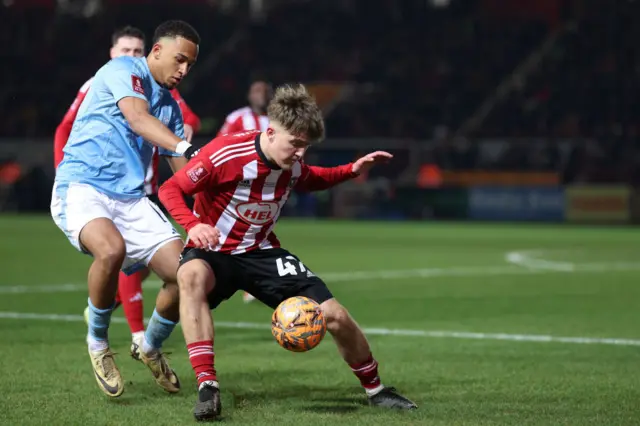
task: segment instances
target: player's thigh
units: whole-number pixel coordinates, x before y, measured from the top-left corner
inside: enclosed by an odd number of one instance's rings
[[[162,249],[160,256],[154,263],[155,271],[164,281],[175,282],[177,264],[182,246],[182,241],[180,236],[166,217],[159,207],[146,198],[124,201],[117,201],[114,216],[114,222],[120,231],[126,243],[127,255],[122,269],[125,273],[130,274],[149,265],[156,254]],[[163,261],[168,264],[162,265]]]
[[[170,283],[177,283],[176,276],[178,268],[180,254],[184,246],[181,239],[171,239],[158,248],[148,264],[149,268],[154,271],[163,282]]]
[[[247,291],[266,305],[275,308],[283,301],[291,297],[298,296],[308,297],[320,304],[334,297],[322,279],[316,276],[298,257],[283,249],[272,249],[263,251],[252,256],[243,257],[241,261],[250,279],[244,280],[242,289]]]
[[[242,282],[246,278],[238,267],[233,256],[226,254],[194,248],[185,248],[182,254],[178,271],[179,285],[181,285],[181,278],[183,273],[183,269],[192,263],[204,263],[210,268],[213,279],[212,285],[208,287],[207,296],[208,302],[211,309],[216,308],[219,304],[233,296],[242,286]]]
[[[53,188],[50,208],[52,217],[57,226],[63,231],[73,246],[80,251],[86,252],[80,241],[80,235],[87,224],[96,219],[102,218],[113,221],[113,211],[108,197],[89,185],[74,183],[64,183],[56,182]],[[97,227],[97,230],[112,234],[110,227]],[[83,237],[87,238],[87,232]]]

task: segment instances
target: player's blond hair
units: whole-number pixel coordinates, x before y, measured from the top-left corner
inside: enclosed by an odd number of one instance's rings
[[[288,132],[296,136],[304,136],[308,137],[310,141],[315,142],[322,140],[325,135],[325,128],[322,113],[316,102],[314,97],[309,93],[304,85],[300,84],[288,84],[277,88],[273,98],[269,104],[267,110],[269,120],[276,122],[282,126]]]

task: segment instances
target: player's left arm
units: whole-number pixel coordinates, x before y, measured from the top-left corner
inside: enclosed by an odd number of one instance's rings
[[[302,165],[301,175],[296,184],[295,188],[304,191],[319,191],[328,189],[336,185],[356,177],[370,169],[374,164],[387,162],[393,157],[390,153],[383,151],[377,151],[362,157],[355,162],[335,167],[323,167]]]

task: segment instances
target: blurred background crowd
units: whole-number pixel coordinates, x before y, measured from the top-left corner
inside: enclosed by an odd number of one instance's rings
[[[398,154],[394,165],[381,173],[392,180],[418,180],[426,165],[441,171],[482,170],[558,173],[558,183],[619,182],[640,183],[637,112],[640,102],[639,22],[640,2],[631,0],[337,0],[312,1],[296,0],[4,0],[0,5],[1,76],[0,99],[0,145],[29,143],[36,150],[50,150],[53,133],[81,84],[108,60],[109,37],[115,28],[129,24],[143,29],[149,39],[156,25],[166,19],[185,19],[199,31],[203,39],[199,61],[180,87],[181,94],[203,122],[198,137],[207,140],[216,135],[228,113],[247,104],[247,89],[254,79],[264,79],[276,85],[296,80],[310,86],[323,106],[327,122],[328,144],[310,155],[319,163],[339,163],[371,148],[383,147]],[[15,150],[5,149],[4,158],[15,158]]]

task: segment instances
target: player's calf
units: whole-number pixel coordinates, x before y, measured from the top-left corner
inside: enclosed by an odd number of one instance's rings
[[[194,416],[199,421],[213,420],[220,415],[221,407],[215,365],[215,355],[213,346],[214,334],[213,324],[207,295],[212,291],[215,285],[215,276],[210,266],[204,261],[197,257],[199,252],[194,250],[185,253],[177,275],[180,292],[180,314],[183,331],[189,354],[189,359],[197,379],[198,387],[198,398],[194,410]]]
[[[411,409],[417,408],[416,404],[396,392],[395,388],[383,386],[378,371],[378,363],[373,357],[367,340],[359,326],[344,307],[332,298],[322,303],[321,306],[327,322],[327,329],[332,335],[343,358],[349,365],[353,372],[360,381],[367,395],[370,405],[379,406],[388,408]]]
[[[344,307],[336,300],[332,298],[322,303],[321,307],[327,322],[327,329],[332,335],[344,360],[350,365],[360,363],[367,359],[371,352],[369,345],[364,335],[359,327]]]
[[[157,249],[150,249],[155,252],[149,262],[149,266],[165,283],[161,289],[156,300],[156,307],[146,329],[142,343],[137,349],[132,346],[132,356],[142,361],[152,373],[157,384],[166,391],[172,393],[178,392],[180,388],[180,382],[174,370],[170,368],[167,358],[161,349],[163,344],[173,331],[179,319],[179,304],[176,280],[176,271],[178,267],[178,258],[182,244],[181,240],[170,236],[167,240],[161,241],[156,245]]]

